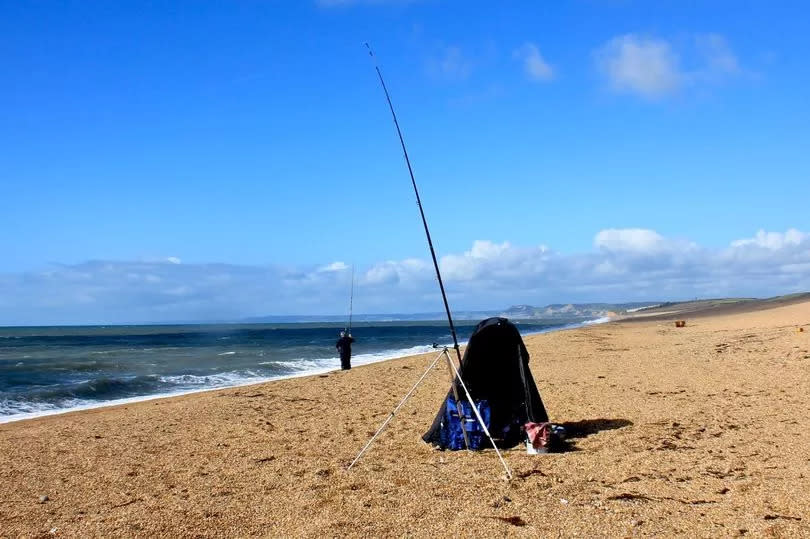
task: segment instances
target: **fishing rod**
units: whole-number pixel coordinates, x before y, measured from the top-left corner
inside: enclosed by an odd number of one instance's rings
[[[416,182],[403,137],[393,105],[375,56],[369,44],[365,43],[370,56],[373,60],[375,69],[382,87],[391,112],[410,176],[424,228],[439,286],[440,288],[449,324],[454,348],[460,365],[461,363],[461,355],[457,337],[440,271],[428,226],[422,205]]]
[[[354,265],[352,265],[352,280],[351,285],[350,302],[350,306],[347,331],[350,335],[351,331],[352,323],[353,301],[354,276],[355,274]]]

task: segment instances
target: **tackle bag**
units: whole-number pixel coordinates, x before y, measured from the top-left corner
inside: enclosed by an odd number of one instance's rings
[[[446,399],[445,412],[441,422],[440,439],[440,445],[441,449],[458,450],[466,449],[463,430],[466,431],[469,444],[469,449],[474,450],[484,449],[490,445],[484,431],[468,401],[460,400],[461,414],[459,413],[455,397],[451,396]],[[490,405],[487,400],[476,400],[475,404],[485,424],[489,428],[491,413]]]

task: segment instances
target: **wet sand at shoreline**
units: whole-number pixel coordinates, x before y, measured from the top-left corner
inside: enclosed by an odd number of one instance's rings
[[[334,373],[0,424],[0,536],[155,536],[433,536],[648,536],[810,536],[810,319],[810,301],[757,310],[691,317],[683,329],[666,320],[623,321],[526,337],[531,369],[552,420],[566,426],[570,435],[568,452],[531,456],[519,447],[503,453],[516,478],[507,482],[494,452],[441,452],[428,447],[419,437],[429,426],[451,381],[445,364],[430,374],[352,472],[344,469],[432,361],[436,354],[403,358]]]

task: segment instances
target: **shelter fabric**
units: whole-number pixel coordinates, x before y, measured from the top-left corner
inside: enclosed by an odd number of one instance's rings
[[[506,318],[495,317],[484,320],[477,325],[469,340],[459,372],[474,401],[487,400],[491,411],[489,430],[497,445],[504,448],[513,447],[523,440],[522,427],[527,422],[543,423],[548,421],[548,416],[529,368],[529,355],[517,327]],[[424,441],[445,448],[441,436],[445,415],[447,398],[453,399],[453,391],[451,387],[431,427],[423,436]],[[460,399],[467,400],[464,391],[457,378],[454,382]]]

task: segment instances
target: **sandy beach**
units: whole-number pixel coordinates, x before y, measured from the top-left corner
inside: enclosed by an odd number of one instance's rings
[[[689,317],[683,329],[663,319],[625,321],[526,337],[533,374],[552,420],[566,426],[570,436],[567,452],[533,456],[518,447],[503,454],[515,477],[508,482],[494,452],[441,452],[421,442],[450,384],[446,364],[430,374],[357,466],[348,473],[345,468],[436,355],[414,356],[323,375],[0,424],[0,536],[285,536],[700,536],[810,536],[810,301],[772,308]]]

